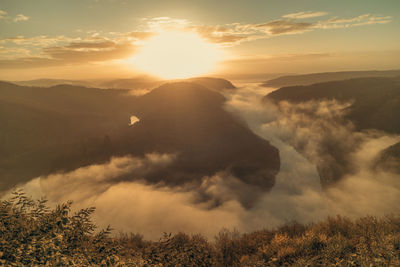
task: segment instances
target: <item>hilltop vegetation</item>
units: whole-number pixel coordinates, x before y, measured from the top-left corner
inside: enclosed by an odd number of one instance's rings
[[[107,90],[66,85],[59,85],[48,88],[19,86],[10,83],[0,82],[0,164],[0,190],[6,190],[19,183],[24,183],[35,177],[58,172],[67,172],[86,166],[108,162],[113,157],[130,156],[141,157],[149,153],[172,154],[177,155],[172,163],[150,172],[143,177],[130,176],[129,180],[144,179],[151,183],[163,182],[168,185],[182,185],[186,183],[201,183],[201,178],[223,171],[231,173],[247,184],[259,186],[263,190],[267,191],[273,186],[280,167],[279,151],[266,140],[256,135],[239,119],[224,109],[225,97],[217,91],[226,88],[235,89],[231,83],[223,79],[209,78],[197,78],[190,82],[167,83],[141,96],[132,96],[128,90],[119,89]],[[140,120],[133,126],[129,126],[130,116],[137,116]]]
[[[379,168],[396,172],[400,174],[400,142],[399,142],[387,148],[381,152],[376,162],[376,167]]]
[[[360,134],[364,133],[363,137],[372,136],[377,133],[400,134],[400,109],[400,77],[388,78],[371,77],[321,83],[305,86],[297,86],[283,87],[266,95],[263,99],[266,104],[274,103],[282,109],[289,106],[297,112],[293,114],[288,114],[286,118],[303,118],[303,125],[309,132],[309,136],[315,135],[322,140],[319,144],[319,149],[324,156],[311,158],[309,152],[303,142],[292,141],[293,146],[301,153],[315,162],[323,185],[329,185],[341,179],[344,175],[356,173],[358,166],[352,162],[350,157],[351,153],[357,150],[363,141]],[[388,171],[398,170],[399,158],[399,147],[394,147],[389,151],[381,154],[382,159],[377,159],[376,165]],[[316,104],[328,105],[334,103],[336,110],[332,109],[324,115],[313,110]],[[326,119],[330,116],[337,116],[333,118]],[[318,116],[325,116],[323,120]],[[334,115],[336,111],[340,116]],[[311,127],[317,125],[320,127]],[[339,135],[343,136],[337,139]]]
[[[293,86],[281,88],[267,95],[263,100],[271,100],[275,102],[286,101],[297,103],[315,100],[319,101],[324,100],[330,100],[334,99],[341,102],[353,102],[349,108],[346,117],[355,124],[356,128],[360,130],[373,128],[391,133],[400,133],[400,121],[394,118],[399,118],[400,114],[400,77],[394,78],[362,78],[331,82],[319,83],[308,86]]]
[[[139,234],[127,234],[111,235],[111,227],[98,231],[91,219],[94,208],[83,209],[73,214],[71,212],[71,203],[60,204],[54,209],[49,209],[44,200],[32,200],[21,192],[15,192],[14,197],[0,202],[0,264],[16,266],[32,266],[36,265],[63,266],[67,265],[84,266],[280,266],[284,265],[311,266],[395,266],[400,264],[400,217],[392,215],[384,218],[364,217],[354,221],[343,217],[329,218],[324,221],[310,225],[304,225],[292,222],[273,230],[266,229],[244,234],[235,231],[223,230],[212,240],[208,240],[200,235],[192,235],[181,233],[173,235],[164,233],[158,241],[147,241]]]

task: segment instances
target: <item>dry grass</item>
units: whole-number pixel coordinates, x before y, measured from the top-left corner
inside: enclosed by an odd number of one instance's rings
[[[111,237],[110,228],[98,232],[90,217],[95,208],[84,209],[74,214],[70,214],[71,203],[62,204],[52,210],[47,208],[45,200],[33,200],[17,191],[12,199],[0,201],[0,265],[15,266],[35,266],[39,265],[56,266],[228,266],[400,266],[400,217],[393,215],[382,218],[367,216],[354,221],[338,216],[316,224],[304,225],[294,222],[273,230],[263,230],[242,234],[236,231],[222,230],[212,242],[199,235],[190,235],[183,233],[172,235],[166,233],[156,242],[143,240],[142,235],[120,233],[118,237]]]

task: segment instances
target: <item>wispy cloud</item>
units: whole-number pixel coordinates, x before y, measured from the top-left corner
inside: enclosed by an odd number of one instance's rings
[[[78,41],[82,39],[80,38],[74,38],[63,36],[56,36],[52,37],[44,35],[40,35],[40,36],[29,37],[21,36],[9,37],[1,39],[0,38],[0,43],[5,44],[10,43],[15,45],[28,46],[41,47],[45,47],[51,45],[55,45],[61,42],[69,42]]]
[[[44,36],[41,38],[27,38],[21,37],[15,38],[11,38],[0,40],[0,43],[12,42],[18,44],[27,45],[31,47],[44,45],[37,54],[29,54],[30,49],[20,50],[16,50],[16,48],[9,48],[5,50],[19,52],[20,57],[4,57],[0,54],[2,61],[0,58],[0,68],[21,68],[44,67],[59,65],[80,64],[95,62],[107,61],[126,58],[134,53],[136,49],[135,45],[127,41],[119,42],[103,38],[70,39],[62,37],[51,38]],[[21,57],[21,52],[25,52],[25,56]]]
[[[4,20],[8,18],[8,15],[7,17],[8,13],[5,11],[0,9],[0,20]]]
[[[15,22],[27,21],[29,18],[29,17],[22,14],[18,14],[13,20]]]
[[[275,20],[277,21],[273,21],[266,23],[262,24],[254,25],[254,27],[264,30],[267,34],[271,35],[292,34],[296,34],[303,33],[303,32],[311,30],[311,29],[313,25],[312,23],[300,22],[294,22],[286,20]]]
[[[72,43],[68,45],[64,46],[50,47],[44,49],[44,53],[54,59],[58,60],[62,60],[66,63],[78,62],[82,62],[86,63],[88,62],[105,61],[125,58],[134,53],[136,47],[130,43],[118,43],[111,41],[104,41],[102,42],[90,42]]]
[[[201,36],[211,42],[226,46],[232,46],[244,42],[267,38],[275,36],[293,34],[300,34],[317,29],[346,28],[376,24],[383,24],[391,22],[392,17],[388,16],[380,16],[369,14],[365,14],[349,18],[345,18],[333,17],[327,20],[313,21],[296,21],[299,19],[305,19],[321,17],[329,14],[321,11],[316,12],[310,11],[305,11],[283,15],[281,19],[268,21],[260,23],[234,23],[222,25],[196,25],[187,20],[182,20],[172,19],[168,17],[164,17],[144,20],[148,28],[160,30],[176,29],[196,32]]]
[[[183,28],[191,23],[187,20],[185,19],[181,19],[166,17],[156,17],[154,18],[143,18],[142,20],[147,26],[150,30],[154,31],[167,29],[172,28]]]
[[[325,21],[321,21],[316,24],[315,28],[327,29],[338,28],[345,28],[377,24],[386,24],[391,22],[393,17],[389,16],[378,16],[370,14],[364,14],[356,17],[346,18],[341,18],[335,17]]]
[[[3,10],[0,9],[0,20],[7,21],[20,22],[29,20],[29,17],[23,14],[17,14],[12,20],[12,17],[10,17],[7,11]]]
[[[285,15],[279,19],[256,23],[235,23],[220,25],[199,25],[185,19],[179,19],[167,17],[143,18],[141,25],[133,31],[124,32],[78,31],[85,37],[51,36],[35,36],[31,37],[17,36],[0,39],[3,50],[13,52],[8,55],[0,54],[0,68],[22,68],[47,65],[77,64],[122,59],[134,54],[137,47],[141,45],[141,41],[148,39],[162,31],[171,30],[194,32],[210,42],[223,46],[234,46],[246,42],[274,37],[282,35],[290,35],[301,34],[318,29],[325,30],[339,28],[347,28],[378,24],[386,24],[392,21],[392,16],[381,16],[370,14],[365,14],[353,17],[344,18],[334,17],[325,20],[313,21],[304,21],[303,19],[325,16],[326,12],[319,12],[305,11]],[[0,10],[0,19],[10,20],[7,11]],[[17,22],[27,20],[27,16],[20,14],[13,20]]]
[[[190,31],[194,31],[202,37],[213,43],[217,43],[223,45],[231,46],[232,45],[238,44],[245,41],[250,41],[254,36],[249,35],[245,32],[239,31],[229,25],[223,26],[215,25],[217,26],[195,25],[191,25],[186,27],[185,26],[185,30]]]
[[[287,14],[281,17],[284,17],[282,18],[299,19],[311,18],[325,16],[329,13],[325,12],[320,12],[306,11],[304,12],[300,12]]]
[[[23,48],[7,48],[0,46],[0,58],[11,59],[19,57],[27,57],[29,56],[31,51],[29,49]]]

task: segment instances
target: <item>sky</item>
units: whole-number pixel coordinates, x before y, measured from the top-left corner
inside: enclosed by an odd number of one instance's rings
[[[210,73],[217,76],[262,73],[304,73],[328,71],[400,69],[400,19],[400,0],[269,0],[218,0],[171,0],[167,1],[145,0],[0,0],[0,79],[17,80],[44,78],[87,79],[132,77],[144,71],[135,65],[134,56],[140,53],[148,40],[165,31],[179,31],[198,35],[204,41],[216,47],[223,55]]]

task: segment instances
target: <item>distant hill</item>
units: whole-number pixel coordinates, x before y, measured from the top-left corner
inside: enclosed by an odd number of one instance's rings
[[[49,173],[53,171],[73,168],[93,162],[107,159],[106,151],[101,152],[104,137],[109,134],[114,135],[119,132],[123,126],[128,124],[130,113],[129,104],[134,97],[127,96],[125,90],[102,90],[91,88],[63,85],[47,88],[18,86],[10,83],[0,82],[0,175],[1,179],[0,190],[39,175]],[[81,151],[80,156],[75,159],[63,160],[64,156],[73,150]],[[90,148],[95,156],[89,158]],[[57,161],[64,162],[58,165]]]
[[[54,79],[42,79],[23,81],[12,81],[11,83],[22,86],[47,87],[52,87],[58,85],[69,85],[107,89],[129,89],[133,90],[140,89],[153,89],[166,83],[171,82],[177,82],[184,81],[193,82],[214,90],[231,89],[235,89],[235,86],[230,81],[221,78],[205,77],[198,77],[186,79],[174,80],[163,80],[149,76],[139,76],[134,78],[126,79],[98,80],[76,80]]]
[[[389,147],[382,151],[378,158],[376,162],[376,167],[386,171],[392,171],[400,174],[400,142]]]
[[[400,70],[390,70],[388,71],[358,71],[336,72],[316,73],[300,75],[293,75],[283,76],[273,79],[267,81],[262,84],[262,86],[267,87],[273,87],[277,88],[289,86],[304,85],[308,85],[325,82],[332,81],[336,81],[356,78],[371,77],[394,77],[400,75]]]
[[[391,133],[400,133],[400,95],[400,76],[393,78],[362,78],[314,84],[309,86],[298,86],[284,87],[272,92],[265,97],[264,100],[272,100],[276,102],[284,100],[297,103],[312,100],[335,99],[341,101],[354,101],[354,103],[349,109],[346,117],[352,121],[358,130],[367,129],[376,129],[385,131]]]
[[[135,97],[128,94],[126,90],[110,90],[62,85],[48,88],[19,86],[14,84],[1,82],[0,88],[0,164],[1,190],[38,176],[56,172],[73,170],[82,166],[108,161],[110,157],[127,155],[140,156],[153,152],[177,154],[177,158],[173,164],[144,177],[148,182],[155,183],[161,182],[171,185],[176,185],[188,182],[200,182],[200,178],[222,171],[230,172],[246,183],[267,190],[272,187],[280,167],[279,151],[265,140],[254,134],[247,126],[223,109],[225,98],[217,92],[195,83],[183,82],[166,84],[140,97]],[[141,119],[133,126],[129,126],[129,118],[134,115]]]
[[[393,78],[361,78],[339,81],[320,83],[307,86],[298,86],[284,87],[272,92],[263,98],[264,101],[271,101],[275,103],[286,101],[296,104],[312,100],[330,100],[334,99],[340,102],[348,102],[353,103],[345,111],[344,119],[352,122],[357,130],[375,129],[395,134],[400,134],[400,77]],[[343,175],[353,171],[355,166],[351,166],[348,158],[353,148],[346,146],[346,144],[340,144],[330,141],[329,132],[321,145],[320,149],[326,153],[325,158],[318,158],[317,168],[321,178],[322,184],[329,184],[340,179]],[[304,152],[300,143],[296,148],[300,153]],[[312,118],[312,114],[307,114]]]
[[[130,129],[128,141],[123,146],[137,149],[174,152],[180,152],[181,156],[176,161],[168,172],[169,182],[179,184],[188,179],[196,180],[205,175],[211,175],[218,170],[228,170],[247,183],[267,189],[271,188],[274,183],[274,177],[279,169],[279,154],[277,149],[271,146],[268,142],[252,133],[248,128],[223,109],[224,97],[218,93],[196,84],[183,82],[164,85],[141,97],[136,107],[136,115],[142,120]],[[150,178],[155,182],[160,182],[167,175],[158,173]]]
[[[56,79],[41,79],[22,81],[11,81],[11,83],[23,86],[46,87],[50,87],[58,85],[70,85],[88,87],[92,87],[106,89],[151,89],[161,85],[166,82],[164,81],[153,77],[145,76],[138,76],[138,77],[127,79],[117,79],[95,80],[78,80]]]
[[[45,87],[50,87],[63,84],[68,85],[80,86],[91,87],[95,87],[97,83],[93,82],[84,80],[75,80],[55,79],[35,79],[37,80],[17,81],[12,81],[12,83],[22,86],[26,86]]]
[[[219,90],[228,89],[236,89],[236,87],[229,81],[225,79],[220,78],[204,77],[198,77],[196,78],[191,78],[186,80],[189,82],[191,82],[199,84],[210,89],[213,89],[219,91]]]

